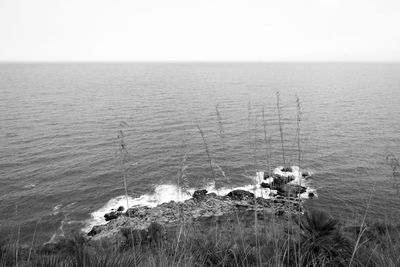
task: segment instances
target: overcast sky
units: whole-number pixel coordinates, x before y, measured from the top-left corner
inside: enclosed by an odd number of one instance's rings
[[[400,61],[400,0],[200,0],[4,0],[0,0],[0,61],[199,61]]]

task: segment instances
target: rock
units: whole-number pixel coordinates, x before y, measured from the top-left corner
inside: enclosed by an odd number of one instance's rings
[[[264,171],[263,179],[266,180],[271,177],[271,175],[265,172]]]
[[[284,167],[280,170],[283,172],[291,172],[294,170],[290,167]]]
[[[145,217],[148,213],[148,211],[150,208],[146,206],[141,206],[143,207],[135,207],[128,209],[125,213],[126,216],[129,217],[137,217],[141,218]]]
[[[282,196],[297,197],[297,195],[306,192],[306,187],[305,187],[298,185],[286,184],[276,188],[278,194]]]
[[[278,174],[275,174],[273,177],[273,187],[277,187],[282,185],[285,184],[286,184],[294,180],[294,177],[292,176],[287,176],[289,177],[282,176]]]
[[[119,212],[120,212],[124,211],[124,207],[122,206],[121,206],[116,210]]]
[[[121,212],[117,212],[113,211],[109,213],[106,213],[104,216],[104,217],[106,221],[109,221],[117,218],[123,214]]]
[[[234,200],[241,200],[252,199],[254,198],[254,194],[250,192],[243,190],[235,190],[228,193],[227,196]]]
[[[269,183],[265,183],[263,182],[259,185],[263,188],[270,188],[270,184]]]
[[[313,198],[315,196],[313,192],[309,192],[308,196],[309,198]]]
[[[307,171],[303,172],[302,173],[302,177],[305,178],[311,176],[311,174]]]
[[[271,197],[275,197],[277,194],[276,193],[270,192],[269,196]]]
[[[93,236],[99,234],[101,232],[101,228],[103,228],[99,225],[96,225],[96,227],[95,225],[87,235],[89,236]]]
[[[208,191],[204,189],[200,190],[196,190],[193,194],[192,197],[195,199],[199,200],[204,199]]]
[[[298,199],[292,198],[287,198],[284,194],[273,199],[267,199],[260,197],[256,198],[252,192],[241,190],[234,190],[230,192],[225,196],[219,196],[214,193],[207,194],[207,190],[202,190],[194,191],[193,198],[180,202],[173,202],[163,203],[151,208],[144,206],[135,206],[125,211],[113,211],[104,215],[108,223],[100,226],[96,226],[88,233],[91,241],[95,242],[104,238],[111,239],[117,243],[131,237],[131,231],[139,234],[138,239],[133,239],[130,243],[141,242],[139,238],[146,238],[149,233],[147,230],[152,223],[156,223],[164,227],[174,226],[183,220],[189,223],[196,223],[203,219],[228,215],[239,213],[253,212],[256,210],[261,210],[270,214],[296,214],[302,209],[297,207],[301,203]],[[289,190],[288,185],[282,183],[281,188],[281,194],[285,190]],[[301,187],[291,192],[301,192]],[[128,229],[127,231],[121,233],[121,229]]]

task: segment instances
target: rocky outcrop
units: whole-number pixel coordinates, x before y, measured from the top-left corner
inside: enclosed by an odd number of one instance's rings
[[[292,198],[269,199],[258,197],[256,199],[253,193],[243,190],[235,190],[230,192],[225,196],[219,196],[214,193],[207,194],[207,190],[199,190],[194,192],[193,197],[183,202],[170,202],[161,204],[153,208],[142,206],[132,207],[125,212],[117,211],[113,211],[107,214],[108,223],[104,225],[94,226],[92,230],[88,233],[92,240],[96,240],[107,237],[114,237],[118,236],[122,239],[121,229],[127,229],[140,230],[147,229],[153,222],[165,226],[172,225],[181,221],[188,223],[198,220],[210,217],[217,217],[228,214],[234,214],[237,212],[242,212],[263,211],[264,214],[279,215],[289,214],[287,212],[295,213],[301,211],[301,206],[298,199]]]

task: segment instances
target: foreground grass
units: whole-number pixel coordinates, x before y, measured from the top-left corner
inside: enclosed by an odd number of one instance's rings
[[[289,226],[286,219],[272,220],[259,213],[256,228],[252,216],[234,219],[212,219],[194,224],[181,223],[167,229],[157,224],[153,224],[148,231],[131,231],[127,229],[122,231],[126,238],[117,243],[110,240],[94,243],[79,235],[64,239],[56,244],[33,247],[17,247],[15,241],[3,244],[0,251],[0,266],[351,266],[400,266],[400,226],[376,224],[364,228],[356,227],[345,227],[325,213],[314,211],[303,216],[300,223],[293,217]]]

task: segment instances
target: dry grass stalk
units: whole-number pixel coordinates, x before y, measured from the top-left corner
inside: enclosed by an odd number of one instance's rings
[[[224,138],[225,140],[225,134],[223,126],[222,119],[219,109],[219,105],[217,103],[216,108],[216,113],[218,121],[219,133],[220,142],[221,142],[222,153],[225,154],[225,143]],[[226,173],[222,168],[221,166],[214,162],[214,163],[216,166],[220,171],[223,176],[228,182],[231,188],[232,188],[232,184],[230,179],[228,175],[226,175]]]
[[[390,152],[386,157],[386,162],[388,163],[392,170],[393,186],[396,190],[396,191],[399,196],[400,183],[399,178],[400,180],[400,163],[396,156],[392,153]]]
[[[299,170],[298,185],[302,186],[301,185],[301,180],[302,176],[300,171],[301,169],[301,155],[300,140],[301,120],[302,111],[301,108],[301,104],[300,99],[296,93],[295,98],[296,98],[297,116],[297,139],[298,159],[298,166]],[[301,264],[301,244],[299,241],[298,250],[298,262],[300,266]],[[299,192],[298,196],[299,204],[300,202],[300,194]],[[298,231],[298,237],[300,241],[300,231]],[[299,212],[298,218],[299,222],[301,217]]]
[[[202,138],[204,147],[208,158],[210,169],[214,183],[218,195],[219,195],[216,178],[215,173],[213,168],[213,164],[212,159],[210,155],[207,142],[203,131],[201,128],[199,123],[197,123],[197,127],[199,131]]]
[[[129,205],[129,201],[127,185],[127,174],[126,165],[129,161],[129,157],[130,157],[124,137],[125,137],[123,130],[125,128],[130,126],[126,123],[127,122],[121,121],[118,130],[118,135],[117,137],[119,141],[119,153],[120,161],[122,172],[124,185],[126,204],[127,206],[128,216],[130,219]],[[133,240],[133,234],[132,227],[129,227],[132,240]],[[133,244],[134,254],[136,253],[135,248]]]
[[[284,142],[283,133],[281,118],[281,114],[280,97],[280,93],[278,92],[276,93],[277,99],[277,106],[278,118],[279,128],[281,140],[282,151],[283,163],[284,167],[286,167],[285,156]]]

